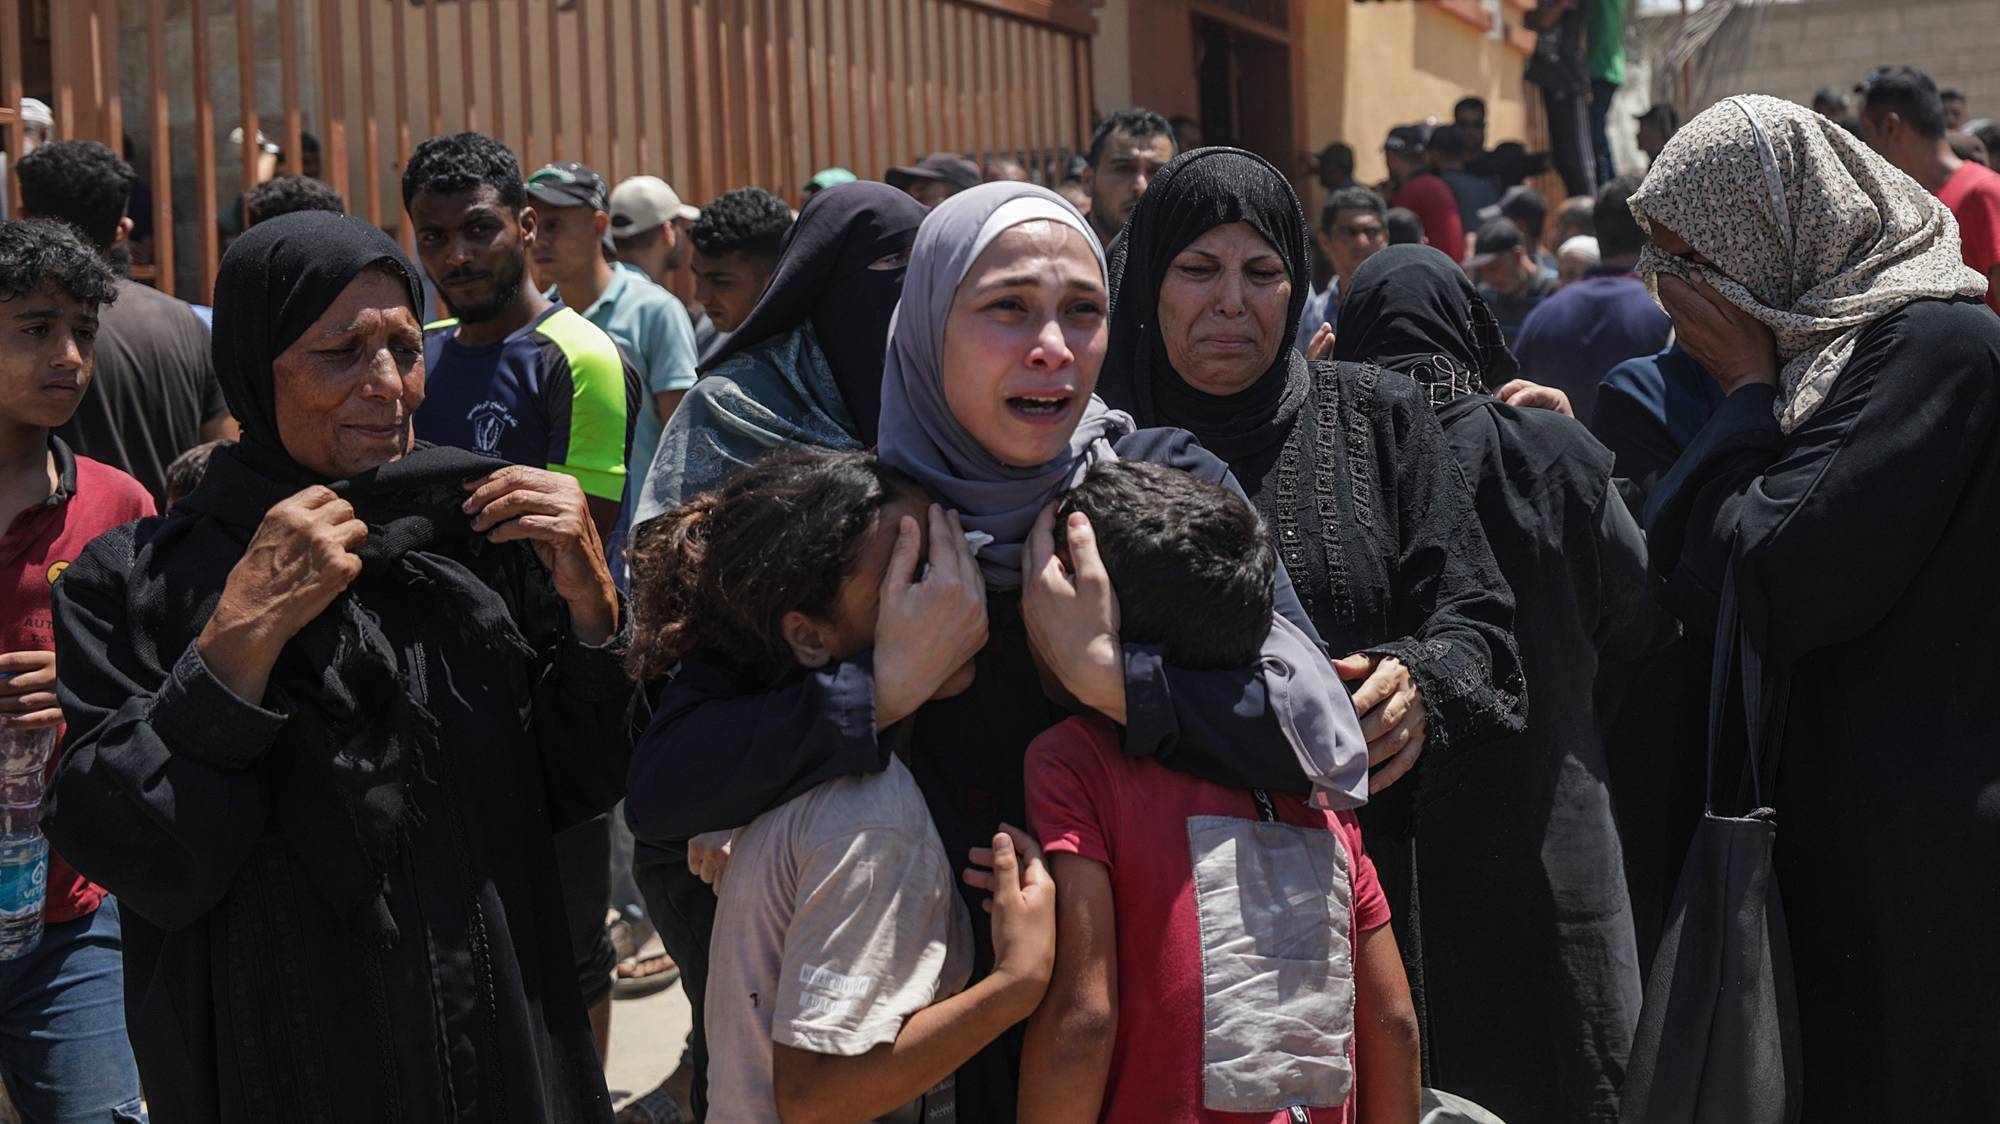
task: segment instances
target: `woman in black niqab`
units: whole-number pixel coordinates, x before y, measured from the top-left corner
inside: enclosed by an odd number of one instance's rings
[[[787,232],[772,277],[746,320],[701,367],[701,376],[670,419],[633,516],[635,527],[695,493],[717,487],[726,477],[774,448],[797,444],[865,450],[876,443],[884,355],[910,249],[927,210],[906,193],[878,182],[859,181],[816,192]]]
[[[1614,1121],[1641,990],[1637,951],[1594,694],[1600,667],[1637,658],[1672,635],[1672,624],[1646,602],[1644,541],[1611,480],[1612,455],[1575,420],[1547,410],[1510,408],[1485,393],[1517,374],[1494,317],[1457,265],[1432,247],[1393,246],[1364,262],[1344,300],[1334,357],[1406,373],[1423,386],[1441,421],[1448,446],[1472,488],[1481,526],[1515,599],[1514,630],[1532,694],[1526,730],[1466,758],[1456,788],[1428,803],[1414,849],[1426,974],[1425,1028],[1431,1077],[1436,1086],[1472,1098],[1505,1119],[1559,1122]]]
[[[575,983],[553,863],[553,830],[606,808],[619,794],[630,742],[623,711],[632,693],[613,650],[579,643],[564,599],[526,542],[493,543],[473,531],[466,485],[506,466],[455,450],[405,444],[405,454],[337,481],[308,466],[280,429],[279,361],[366,271],[389,273],[413,328],[420,301],[413,268],[384,234],[355,218],[311,212],[262,223],[232,245],[218,277],[214,349],[218,376],[244,431],[241,443],[215,451],[202,484],[172,512],[100,535],[66,572],[53,597],[68,745],[45,806],[46,833],[78,870],[122,899],[131,1037],[153,1119],[164,1122],[383,1119],[552,1121],[609,1120],[608,1100]],[[200,638],[237,572],[259,573],[247,550],[272,508],[313,485],[329,486],[367,527],[358,577],[282,645],[261,698],[242,698],[207,663]],[[402,387],[406,406],[422,360],[412,357]],[[374,358],[371,339],[347,376]]]

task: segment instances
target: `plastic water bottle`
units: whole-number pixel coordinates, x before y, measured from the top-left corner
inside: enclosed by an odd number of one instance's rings
[[[0,960],[13,960],[34,949],[42,936],[48,849],[39,827],[40,804],[45,786],[46,768],[55,743],[55,729],[33,730],[0,729]]]

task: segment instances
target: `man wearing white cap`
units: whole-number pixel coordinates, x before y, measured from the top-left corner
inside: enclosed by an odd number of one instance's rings
[[[53,130],[53,114],[49,106],[38,99],[23,97],[20,104],[19,116],[22,133],[22,156],[27,155],[49,139]],[[12,202],[8,195],[11,183],[4,145],[0,145],[0,218],[13,218]]]
[[[663,287],[670,274],[688,265],[692,247],[688,228],[699,215],[699,209],[684,203],[672,187],[658,177],[643,174],[620,182],[610,195],[610,233],[616,260],[641,270]],[[718,333],[699,306],[683,303],[694,331],[696,355],[704,354]]]

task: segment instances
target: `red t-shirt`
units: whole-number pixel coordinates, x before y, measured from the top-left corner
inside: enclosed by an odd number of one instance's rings
[[[60,478],[57,488],[44,502],[18,513],[0,537],[0,652],[55,650],[51,609],[53,585],[90,540],[110,528],[156,513],[151,495],[135,479],[118,469],[74,454],[53,435],[49,440]],[[49,855],[44,917],[47,924],[70,921],[95,911],[107,892],[82,878],[52,850]],[[56,760],[52,754],[48,772],[53,776]]]
[[[1026,783],[1031,829],[1047,852],[1069,852],[1108,866],[1116,908],[1118,1012],[1117,1033],[1101,1119],[1107,1122],[1203,1121],[1218,1124],[1281,1124],[1289,1118],[1204,1109],[1204,974],[1202,934],[1196,898],[1191,817],[1260,818],[1256,796],[1173,771],[1150,759],[1125,756],[1116,727],[1103,718],[1071,718],[1039,736],[1026,754]],[[1388,905],[1352,814],[1319,812],[1294,795],[1270,793],[1271,809],[1282,824],[1326,830],[1337,838],[1349,858],[1352,938],[1389,922]],[[1355,1100],[1351,1089],[1344,1106],[1310,1111],[1314,1124],[1352,1124]]]
[[[1418,215],[1423,225],[1425,244],[1442,251],[1455,262],[1463,262],[1465,255],[1464,236],[1456,198],[1449,185],[1441,177],[1425,171],[1410,179],[1395,192],[1391,206],[1409,209]]]
[[[1994,266],[2000,263],[2000,173],[1967,159],[1938,191],[1938,197],[1951,210],[1959,225],[1962,255],[1966,265],[1989,277]],[[2000,312],[2000,293],[1990,288],[1985,298],[1990,307]]]

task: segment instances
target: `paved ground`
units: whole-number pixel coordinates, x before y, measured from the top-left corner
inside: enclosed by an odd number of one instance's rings
[[[645,998],[614,1001],[609,1064],[605,1075],[615,1104],[622,1106],[627,1100],[651,1090],[677,1064],[690,1023],[690,1011],[679,984]]]

